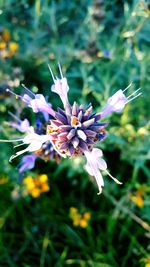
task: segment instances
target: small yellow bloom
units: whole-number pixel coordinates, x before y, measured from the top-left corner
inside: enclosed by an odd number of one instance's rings
[[[35,198],[39,197],[41,193],[39,188],[36,187],[34,188],[30,191],[31,196]]]
[[[2,50],[6,48],[6,43],[2,41],[0,43],[0,50]]]
[[[70,214],[71,216],[76,215],[78,211],[77,208],[71,207],[70,210]]]
[[[150,267],[150,263],[146,263],[145,267]]]
[[[5,42],[8,42],[10,39],[10,33],[8,29],[5,29],[2,34],[2,37]]]
[[[86,228],[88,225],[88,221],[84,219],[81,219],[79,224],[81,228]]]
[[[79,226],[80,222],[80,217],[77,216],[77,217],[73,219],[73,225],[75,226]]]
[[[135,203],[137,207],[138,206],[140,208],[142,208],[144,205],[144,201],[143,197],[144,193],[144,189],[145,188],[141,187],[139,189],[130,196],[130,200]]]
[[[12,55],[17,52],[17,51],[19,47],[19,45],[15,42],[10,42],[8,48],[9,46],[9,50],[11,54]]]
[[[4,175],[3,174],[0,178],[0,185],[1,185],[5,184],[9,182],[9,178]]]
[[[85,212],[83,215],[83,216],[85,220],[89,220],[91,218],[91,214],[89,212]]]
[[[26,187],[26,189],[31,196],[35,198],[39,197],[42,194],[40,193],[46,192],[50,190],[50,188],[48,184],[48,176],[46,174],[42,174],[40,175],[39,175],[35,178],[34,178],[31,176],[27,176],[24,180],[23,182]]]
[[[144,205],[144,201],[142,197],[140,196],[131,196],[130,198],[133,203],[134,201],[134,205],[135,203],[137,207],[138,206],[140,208],[142,208]]]
[[[37,179],[38,179],[40,183],[44,183],[48,181],[48,176],[46,174],[42,174],[38,176]]]
[[[48,184],[47,183],[43,183],[41,186],[41,190],[42,194],[44,192],[50,191],[48,190],[50,189]]]
[[[78,226],[80,226],[82,228],[86,228],[88,225],[89,221],[91,217],[91,214],[88,212],[86,212],[82,214],[80,214],[77,208],[73,207],[71,207],[70,210],[70,216],[73,222],[73,225],[77,227]]]
[[[31,190],[35,187],[33,178],[31,176],[27,176],[24,180],[23,182],[26,186],[28,190]]]

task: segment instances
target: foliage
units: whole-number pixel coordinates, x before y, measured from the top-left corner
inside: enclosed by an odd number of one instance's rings
[[[13,98],[4,90],[9,87],[20,93],[22,83],[29,87],[35,92],[43,92],[48,95],[51,103],[56,107],[59,100],[50,93],[51,78],[47,66],[48,62],[55,71],[57,60],[61,62],[69,82],[71,103],[75,100],[85,105],[92,101],[95,110],[99,110],[110,95],[120,88],[125,88],[132,80],[133,84],[129,91],[139,87],[142,87],[142,96],[128,105],[123,114],[111,116],[108,138],[100,146],[104,150],[111,173],[124,183],[120,186],[107,180],[102,196],[97,196],[97,189],[83,169],[83,159],[62,160],[61,164],[38,160],[33,171],[29,171],[26,177],[38,177],[42,174],[48,176],[50,185],[46,184],[47,190],[36,198],[26,192],[16,167],[18,159],[11,164],[8,161],[12,153],[13,146],[1,143],[0,188],[1,199],[0,204],[0,266],[8,266],[12,267],[51,266],[57,267],[66,266],[96,267],[139,266],[149,266],[150,210],[150,171],[148,167],[150,144],[149,136],[150,128],[149,115],[150,111],[149,98],[149,82],[150,62],[149,58],[150,26],[149,19],[150,11],[148,1],[85,0],[81,1],[71,1],[65,0],[49,1],[36,0],[32,1],[24,0],[18,1],[9,0],[1,1],[0,8],[1,25],[0,32],[0,85],[1,139],[15,138],[13,131],[4,122],[10,120],[8,110],[20,115],[23,104]],[[69,213],[73,207],[77,212],[79,222],[77,227]],[[89,220],[85,223],[86,227],[80,227],[83,214],[89,214]],[[24,109],[22,116],[29,115],[31,122],[35,119],[28,109]]]

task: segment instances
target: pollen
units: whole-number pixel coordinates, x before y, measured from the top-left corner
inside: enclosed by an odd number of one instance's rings
[[[77,126],[79,122],[77,118],[75,116],[71,116],[71,125],[73,126]]]

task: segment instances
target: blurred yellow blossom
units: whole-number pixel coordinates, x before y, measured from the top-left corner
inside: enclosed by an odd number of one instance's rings
[[[150,256],[145,257],[147,258],[142,258],[141,261],[145,263],[145,267],[150,267]]]
[[[33,176],[28,176],[24,179],[23,184],[25,185],[26,189],[31,196],[35,198],[39,197],[41,194],[41,193],[49,191],[50,187],[49,189],[48,180],[48,176],[46,174],[42,174],[40,175],[39,175],[35,178],[31,177]]]
[[[9,182],[9,178],[7,176],[3,175],[1,175],[0,178],[0,185],[1,185],[5,184]]]
[[[4,59],[11,57],[15,55],[19,47],[19,44],[17,42],[11,41],[10,42],[11,38],[11,37],[10,33],[8,29],[4,29],[1,34],[0,39],[0,56],[3,60]]]
[[[8,29],[4,29],[2,33],[2,39],[6,42],[8,42],[10,39],[10,33]]]
[[[2,50],[6,48],[6,43],[4,41],[0,41],[0,50]]]
[[[90,218],[91,218],[91,214],[88,212],[86,212],[82,214],[80,214],[77,208],[73,207],[71,207],[70,210],[70,218],[72,219],[73,223],[74,226],[78,226],[82,228],[86,228],[88,226]]]
[[[12,54],[16,53],[17,49],[18,51],[19,45],[15,42],[10,42],[8,48],[9,48],[9,52]]]
[[[144,190],[141,188],[140,188],[130,196],[130,200],[137,206],[140,208],[142,208],[144,205],[144,198],[143,200]]]

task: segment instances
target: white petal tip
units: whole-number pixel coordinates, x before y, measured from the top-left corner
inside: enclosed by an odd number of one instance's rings
[[[115,178],[114,181],[118,184],[122,185],[123,183],[119,181]]]
[[[102,193],[102,188],[99,188],[99,192],[96,194],[99,195]]]

